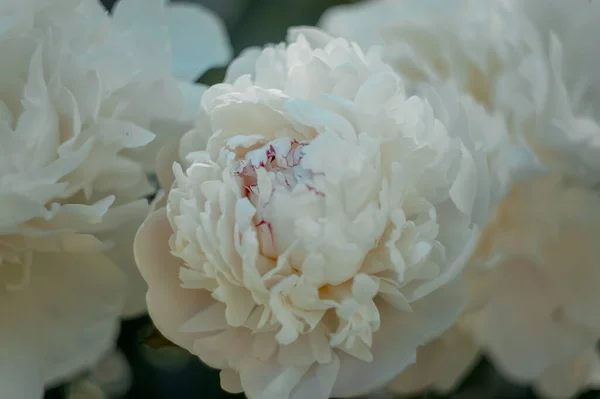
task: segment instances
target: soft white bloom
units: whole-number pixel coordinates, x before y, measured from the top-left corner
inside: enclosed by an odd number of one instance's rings
[[[136,273],[132,247],[134,234],[149,208],[144,197],[155,191],[147,179],[143,165],[130,154],[145,147],[155,136],[149,129],[154,119],[177,120],[184,109],[184,98],[176,81],[167,69],[159,70],[158,64],[164,61],[160,52],[169,47],[168,41],[152,48],[156,53],[153,64],[147,64],[141,54],[145,42],[134,40],[136,29],[125,31],[111,20],[99,3],[93,0],[16,0],[0,2],[0,222],[0,359],[11,359],[0,363],[0,398],[40,398],[44,384],[55,384],[91,365],[112,346],[120,313],[140,313],[145,287],[128,284],[122,269],[135,280]],[[144,2],[144,6],[156,5],[155,9],[164,11],[162,2]],[[122,7],[127,8],[131,0],[123,0]]]
[[[208,365],[221,369],[221,385],[230,392],[245,392],[250,399],[316,398],[347,397],[370,391],[385,384],[415,360],[417,347],[431,341],[453,324],[465,305],[467,295],[461,273],[500,190],[493,191],[490,183],[510,180],[494,160],[502,157],[504,124],[466,96],[460,96],[451,85],[436,90],[426,86],[413,87],[408,94],[401,79],[376,51],[363,52],[356,44],[333,38],[316,29],[292,29],[288,43],[248,50],[229,67],[225,83],[210,88],[202,97],[202,112],[195,130],[188,133],[177,148],[167,148],[159,157],[159,176],[167,188],[172,181],[165,208],[160,208],[140,227],[135,244],[136,262],[149,285],[148,306],[155,324],[167,338],[198,355]],[[173,159],[180,159],[170,174],[161,167],[171,167]]]
[[[492,262],[495,266],[489,275],[479,281],[490,300],[477,317],[476,338],[484,345],[499,368],[507,375],[522,382],[533,381],[546,371],[576,356],[591,346],[600,335],[595,310],[600,302],[596,288],[600,283],[597,267],[597,247],[599,203],[592,188],[600,175],[600,127],[596,119],[598,75],[592,36],[582,34],[597,27],[598,6],[586,1],[558,6],[559,1],[424,1],[400,0],[396,1],[374,1],[364,5],[333,9],[321,22],[329,31],[383,46],[383,54],[400,73],[413,79],[434,82],[452,81],[490,111],[504,116],[514,143],[525,143],[531,148],[550,174],[533,176],[516,186],[497,211],[496,220],[483,235],[473,263]]]
[[[535,6],[539,1],[496,0],[492,1],[462,0],[377,0],[358,5],[335,7],[323,16],[321,24],[328,31],[357,41],[364,45],[382,45],[385,59],[396,67],[397,71],[413,80],[427,80],[434,83],[450,79],[492,112],[498,112],[505,116],[515,143],[527,143],[544,163],[565,170],[587,180],[597,180],[600,173],[600,127],[589,111],[595,105],[588,100],[595,95],[600,81],[595,63],[589,59],[582,63],[578,60],[591,48],[579,43],[575,48],[571,43],[575,38],[565,34],[561,36],[547,29],[539,30],[517,4],[527,4],[526,9],[552,9],[552,4]],[[597,16],[599,7],[578,4],[574,7],[579,15],[587,12]],[[596,19],[591,16],[585,26],[590,27]]]
[[[551,34],[555,34],[563,45],[564,51],[564,77],[568,86],[579,88],[584,110],[593,113],[596,119],[600,118],[600,59],[596,56],[594,50],[597,46],[596,39],[600,34],[600,26],[598,22],[600,15],[600,2],[593,0],[581,0],[570,2],[558,0],[532,0],[526,1],[510,0],[516,7],[520,7],[531,20],[543,38],[550,38]]]

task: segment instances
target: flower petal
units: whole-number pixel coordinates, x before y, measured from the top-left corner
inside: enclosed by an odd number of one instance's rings
[[[30,297],[30,317],[34,320],[43,355],[39,360],[44,368],[44,376],[47,384],[60,382],[87,367],[91,367],[113,346],[119,326],[118,317],[123,305],[125,286],[125,279],[120,270],[103,255],[55,253],[46,253],[34,258],[33,268],[30,285],[23,294]]]
[[[199,290],[185,289],[180,286],[179,270],[183,262],[170,254],[169,239],[173,231],[167,218],[165,208],[161,208],[148,217],[139,229],[134,242],[134,248],[135,260],[142,275],[149,287],[147,297],[148,311],[156,326],[164,336],[191,351],[195,338],[193,334],[179,332],[180,327],[193,316],[208,306],[213,301],[207,291]]]
[[[38,348],[28,321],[23,320],[27,312],[27,308],[20,307],[18,302],[6,301],[0,311],[0,348],[0,359],[6,359],[0,362],[0,397],[7,398],[40,399],[44,394],[44,385],[42,371],[40,367]]]
[[[224,23],[215,12],[198,4],[188,4],[177,3],[169,5],[166,9],[166,16],[172,47],[172,72],[175,77],[182,80],[193,82],[212,67],[224,65],[231,59],[233,52]]]
[[[109,233],[98,235],[98,238],[102,240],[110,240],[115,246],[105,254],[123,271],[127,278],[127,284],[125,304],[121,314],[125,318],[133,318],[141,316],[147,312],[146,298],[147,286],[138,269],[135,262],[133,250],[133,244],[136,233],[142,223],[143,219],[138,217],[124,225]]]
[[[496,288],[487,306],[475,318],[475,332],[477,337],[485,346],[495,365],[506,375],[516,381],[526,382],[539,376],[549,366],[568,359],[593,345],[597,338],[597,333],[593,330],[587,330],[561,317],[559,298],[553,293],[552,286],[533,263],[524,259],[510,259],[497,266],[502,273],[495,283]]]
[[[417,346],[424,345],[441,334],[453,324],[463,309],[466,303],[466,288],[463,279],[456,279],[417,301],[411,304],[414,312],[400,312],[387,303],[380,306],[381,329],[374,334],[372,351],[373,355],[373,363],[363,362],[344,353],[339,354],[341,364],[339,375],[332,392],[333,397],[348,397],[368,392],[381,387],[391,380],[409,365],[415,362]]]

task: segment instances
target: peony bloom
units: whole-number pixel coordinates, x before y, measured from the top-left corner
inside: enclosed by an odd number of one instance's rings
[[[143,44],[134,40],[136,26],[125,32],[108,17],[100,4],[92,0],[16,1],[1,2],[0,48],[4,57],[0,60],[0,282],[0,358],[12,360],[0,362],[0,398],[40,398],[45,385],[55,384],[94,364],[104,352],[112,348],[120,314],[140,313],[140,301],[132,293],[140,294],[146,290],[127,283],[126,274],[135,278],[132,245],[134,233],[148,211],[146,196],[155,191],[147,179],[144,166],[132,153],[142,154],[155,135],[151,130],[153,119],[170,120],[184,111],[184,99],[177,82],[167,70],[154,69],[164,60],[157,56],[154,64],[147,66],[142,56]],[[129,8],[133,0],[123,0],[121,7]],[[169,45],[166,41],[163,47],[152,47],[157,54]],[[161,4],[155,2],[158,10],[164,11]]]
[[[485,306],[477,314],[474,334],[502,372],[520,382],[534,381],[547,371],[579,355],[600,337],[594,310],[600,301],[595,289],[600,283],[595,271],[598,257],[594,240],[598,233],[598,202],[592,187],[599,182],[600,162],[600,126],[597,121],[597,71],[591,58],[579,58],[590,51],[585,42],[578,41],[584,31],[595,28],[593,15],[598,13],[598,6],[581,1],[565,12],[566,3],[558,8],[552,8],[556,2],[474,1],[378,1],[331,10],[323,19],[322,25],[332,32],[383,46],[384,57],[402,74],[411,78],[436,83],[451,81],[491,112],[503,115],[514,143],[526,143],[534,152],[549,174],[535,174],[514,188],[496,211],[496,219],[484,233],[473,260],[474,264],[487,264],[491,274],[480,277],[472,289],[488,294],[489,298],[476,300]],[[358,26],[349,21],[362,20],[360,32],[352,28]],[[373,20],[373,31],[364,25]],[[558,12],[563,19],[557,25]]]
[[[147,297],[150,315],[163,335],[221,371],[221,384],[228,392],[245,392],[250,399],[319,398],[355,396],[384,385],[415,360],[417,347],[431,341],[453,324],[465,305],[467,294],[461,273],[500,190],[492,190],[490,181],[509,181],[504,170],[494,167],[502,156],[504,125],[469,98],[458,94],[451,85],[437,89],[423,85],[409,88],[374,49],[365,53],[354,43],[332,38],[317,29],[292,29],[287,43],[247,51],[229,67],[225,83],[207,89],[202,99],[202,109],[196,128],[183,138],[178,148],[166,148],[159,156],[159,176],[167,190],[165,203],[140,227],[134,244],[135,259],[149,286]]]

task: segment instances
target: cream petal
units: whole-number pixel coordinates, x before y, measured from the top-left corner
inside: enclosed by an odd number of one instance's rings
[[[331,397],[331,393],[339,370],[340,364],[339,358],[336,356],[332,356],[332,361],[326,364],[314,364],[294,389],[291,394],[290,399],[301,399],[305,398],[318,399],[327,399]]]
[[[40,354],[36,339],[32,334],[34,330],[28,322],[22,319],[28,314],[27,307],[23,308],[21,303],[17,301],[9,301],[2,297],[2,307],[0,307],[0,325],[4,327],[0,328],[0,359],[6,359],[0,362],[0,397],[7,398],[40,399],[44,393],[44,381],[40,364]]]
[[[225,369],[220,371],[220,380],[222,389],[227,392],[235,394],[244,392],[243,390],[240,377],[238,373],[231,369]]]
[[[573,228],[565,231],[560,235],[559,240],[550,242],[543,250],[544,256],[549,260],[542,266],[548,271],[547,276],[553,279],[557,290],[556,295],[560,297],[565,307],[565,312],[569,319],[596,329],[600,328],[600,315],[598,315],[597,306],[600,300],[600,293],[598,289],[600,282],[600,269],[598,265],[598,259],[600,255],[600,247],[597,243],[599,231],[600,221],[590,216],[590,227],[585,229],[579,228]],[[593,215],[599,210],[591,208],[584,211]],[[595,193],[591,194],[596,197]]]
[[[476,337],[483,343],[495,365],[510,378],[524,382],[537,377],[550,365],[566,360],[589,347],[596,341],[597,335],[594,330],[589,330],[570,323],[561,316],[561,307],[549,281],[537,269],[536,265],[523,259],[513,259],[497,266],[501,272],[499,279],[495,281],[495,289],[489,303],[474,317]]]
[[[24,295],[28,295],[30,303],[29,317],[35,320],[35,326],[43,355],[39,360],[43,367],[44,378],[47,384],[58,383],[91,366],[114,345],[119,326],[118,318],[123,306],[125,287],[125,278],[119,269],[103,255],[55,253],[46,253],[39,256],[34,256],[30,285]]]
[[[242,76],[249,74],[254,76],[256,63],[262,52],[260,48],[250,47],[243,50],[240,55],[233,60],[228,67],[224,81],[226,83],[232,83]]]
[[[101,240],[110,240],[115,246],[105,254],[127,275],[127,286],[125,304],[121,314],[124,319],[139,317],[147,312],[146,297],[147,285],[136,266],[133,250],[133,244],[136,233],[144,219],[139,217],[114,230],[107,234],[101,234],[96,236]]]
[[[570,398],[587,389],[592,373],[597,372],[596,368],[598,364],[598,357],[596,349],[591,349],[574,358],[564,362],[554,365],[543,373],[535,382],[535,390],[542,397],[550,399],[565,399]]]
[[[240,368],[240,374],[242,385],[245,393],[249,399],[277,399],[290,398],[290,394],[306,373],[310,366],[292,366],[284,367],[270,363],[263,363],[252,360],[246,360]],[[316,397],[319,399],[327,399],[323,397]]]
[[[414,394],[432,388],[441,393],[446,393],[453,390],[471,370],[479,358],[479,347],[470,335],[455,325],[440,337],[428,344],[417,349],[417,362],[410,366],[389,385],[388,389],[395,393]]]
[[[182,262],[171,254],[169,246],[169,239],[173,231],[167,218],[165,208],[161,208],[148,217],[139,229],[134,242],[134,251],[135,259],[142,276],[148,285],[147,301],[149,313],[158,329],[169,339],[188,350],[192,351],[195,338],[194,334],[180,332],[179,328],[193,316],[213,302],[208,291],[185,289],[180,286],[179,272]]]
[[[349,397],[369,392],[381,387],[390,381],[411,364],[415,362],[417,346],[423,345],[440,335],[454,323],[462,311],[466,303],[466,288],[463,279],[456,279],[412,304],[413,312],[400,312],[388,304],[384,303],[379,306],[381,322],[381,328],[373,335],[373,362],[363,362],[344,353],[339,353],[341,365],[339,375],[332,392],[333,397]]]
[[[173,164],[178,161],[178,148],[179,144],[176,142],[172,142],[162,148],[158,153],[156,160],[156,172],[160,187],[163,191],[164,199],[161,203],[162,207],[166,204],[166,200],[171,187],[174,181]]]
[[[184,121],[188,121],[193,122],[197,115],[200,110],[201,105],[202,97],[207,88],[207,86],[200,84],[191,83],[184,81],[179,81],[178,85],[183,95],[184,101],[184,109],[182,114],[180,118]]]
[[[176,3],[169,5],[166,9],[166,19],[172,46],[172,73],[176,78],[187,81],[194,81],[212,67],[224,65],[228,63],[232,56],[233,52],[224,23],[215,12],[198,4],[190,4]]]

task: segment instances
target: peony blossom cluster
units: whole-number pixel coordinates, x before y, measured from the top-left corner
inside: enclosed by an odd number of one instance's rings
[[[195,129],[186,134],[179,145],[165,150],[159,157],[158,174],[166,191],[161,207],[141,226],[135,241],[135,257],[148,286],[148,311],[162,334],[221,371],[221,384],[228,392],[243,392],[251,399],[352,397],[381,387],[414,362],[418,347],[439,336],[455,322],[467,302],[468,290],[461,273],[493,208],[509,187],[513,149],[503,118],[489,112],[451,84],[437,86],[407,82],[373,49],[365,52],[356,44],[311,28],[291,29],[286,43],[246,51],[230,65],[224,82],[205,91]]]
[[[186,96],[198,90],[189,82],[176,78],[194,80],[193,71],[199,73],[214,64],[226,62],[230,51],[224,39],[182,64],[177,58],[189,51],[171,43],[185,22],[198,33],[221,35],[224,29],[213,15],[189,6],[166,6],[164,1],[122,0],[111,18],[96,0],[7,0],[0,3],[0,230],[0,398],[42,398],[44,386],[59,383],[91,366],[113,347],[120,317],[145,313],[145,286],[135,267],[132,246],[134,234],[148,212],[147,197],[156,191],[146,176],[158,149],[150,144],[157,135],[162,142],[177,141],[187,123]]]
[[[592,1],[530,0],[374,0],[331,8],[324,14],[319,27],[291,27],[284,42],[246,49],[228,65],[224,81],[207,88],[193,82],[211,67],[228,63],[232,54],[223,23],[203,7],[159,0],[120,0],[110,16],[97,0],[3,0],[0,7],[0,398],[37,399],[46,387],[73,380],[66,393],[71,398],[100,398],[122,394],[131,382],[131,370],[115,345],[120,319],[148,313],[162,335],[220,372],[221,387],[252,399],[322,399],[372,394],[395,395],[454,391],[484,355],[509,381],[531,385],[542,398],[566,399],[600,384],[600,358],[596,346],[600,337],[600,247],[600,63],[595,50],[600,3]]]
[[[470,304],[456,325],[443,336],[420,349],[416,363],[389,386],[393,392],[410,393],[431,389],[444,392],[454,389],[472,366],[481,349],[504,376],[519,383],[532,383],[540,395],[552,398],[568,398],[589,387],[598,386],[598,355],[594,348],[600,334],[596,308],[600,305],[597,242],[600,229],[597,191],[600,154],[599,62],[591,55],[600,9],[597,2],[581,2],[496,0],[487,2],[469,1],[440,1],[382,0],[331,9],[320,23],[328,31],[360,42],[362,46],[381,45],[384,58],[393,65],[399,74],[417,82],[425,81],[435,85],[452,82],[490,112],[502,115],[512,141],[523,144],[534,153],[541,165],[525,172],[494,211],[494,216],[482,234],[465,276],[469,284]],[[460,370],[447,365],[451,361],[463,365]]]

